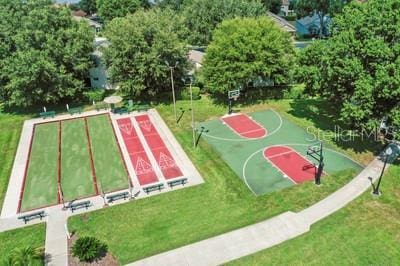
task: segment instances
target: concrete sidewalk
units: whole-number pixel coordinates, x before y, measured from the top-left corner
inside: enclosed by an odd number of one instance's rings
[[[384,163],[377,157],[356,177],[349,183],[326,198],[306,209],[298,213],[287,212],[262,222],[189,245],[150,257],[133,263],[128,265],[150,265],[154,266],[159,265],[217,265],[222,264],[273,246],[303,234],[310,230],[310,226],[333,213],[346,205],[372,186],[368,177],[372,177],[375,181],[379,176]]]

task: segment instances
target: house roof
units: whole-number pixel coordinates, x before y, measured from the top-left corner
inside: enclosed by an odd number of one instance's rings
[[[190,50],[188,56],[189,60],[190,60],[196,63],[202,64],[203,56],[204,58],[205,53],[195,50]]]
[[[311,16],[307,16],[297,20],[296,23],[298,23],[306,27],[308,27],[308,26],[316,23],[319,27],[319,18],[317,14],[315,14]],[[329,21],[330,19],[329,15],[327,15],[324,17],[324,21]]]
[[[273,19],[280,27],[286,31],[291,33],[296,32],[296,28],[286,20],[275,14],[269,11],[267,11],[267,15]]]

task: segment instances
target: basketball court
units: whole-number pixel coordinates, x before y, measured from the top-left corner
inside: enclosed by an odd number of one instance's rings
[[[289,121],[273,110],[269,109],[252,113],[233,113],[214,120],[206,121],[198,124],[197,128],[203,127],[202,132],[203,139],[210,143],[232,169],[243,181],[254,194],[261,195],[269,193],[306,182],[313,182],[317,171],[319,162],[307,154],[308,148],[317,142],[316,138],[305,130]],[[337,150],[324,143],[323,155],[324,159],[324,170],[322,174],[322,184],[324,179],[333,174],[350,169],[355,174],[362,170],[363,166]]]

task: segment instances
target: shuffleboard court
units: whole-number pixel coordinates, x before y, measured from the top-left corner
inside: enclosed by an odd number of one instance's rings
[[[148,115],[142,115],[134,117],[139,125],[142,133],[144,136],[146,141],[150,148],[152,153],[156,160],[163,174],[166,179],[170,179],[179,177],[183,175],[181,171],[161,137],[151,121]]]
[[[291,148],[286,146],[273,146],[265,149],[264,152],[264,157],[278,169],[282,172],[288,177],[295,183],[301,183],[306,181],[313,180],[315,176],[316,167],[308,160],[301,156],[298,152]]]
[[[96,189],[95,189],[91,158],[86,130],[85,121],[84,119],[73,119],[71,120],[66,120],[61,122],[61,185],[65,201],[69,201],[75,199],[90,196],[95,194]]]
[[[34,131],[31,150],[25,178],[25,182],[20,210],[25,211],[50,205],[56,204],[58,199],[57,194],[58,173],[59,135],[59,122],[36,125]]]
[[[149,159],[138,136],[130,118],[117,119],[118,126],[124,141],[126,147],[130,157],[131,162],[137,177],[140,185],[145,185],[159,181]]]
[[[236,114],[227,116],[221,118],[226,125],[230,128],[236,133],[243,138],[254,139],[265,137],[267,133],[267,130],[251,119],[251,118],[244,114]]]
[[[97,116],[88,117],[87,121],[92,150],[94,164],[96,171],[96,177],[99,184],[104,192],[109,192],[127,188],[129,187],[129,179],[116,139],[110,120],[108,115],[101,115]]]

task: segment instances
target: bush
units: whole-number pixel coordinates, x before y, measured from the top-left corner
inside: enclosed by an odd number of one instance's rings
[[[190,88],[188,87],[184,88],[183,88],[180,93],[180,96],[182,100],[190,100]],[[200,95],[200,89],[201,88],[192,86],[193,100],[199,100],[201,98]]]
[[[74,257],[78,257],[78,259],[82,262],[91,262],[96,259],[102,257],[100,256],[104,256],[107,251],[107,245],[96,238],[94,237],[83,237],[78,239],[75,243],[72,248],[72,253]]]
[[[104,89],[92,89],[83,93],[86,98],[90,102],[96,101],[94,102],[102,101],[104,99],[105,91]]]

